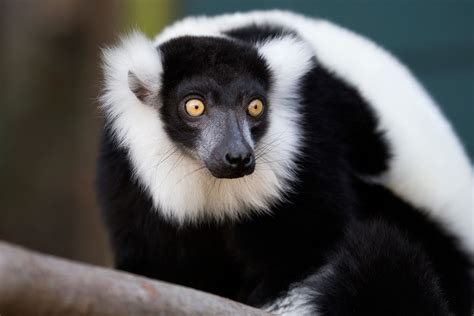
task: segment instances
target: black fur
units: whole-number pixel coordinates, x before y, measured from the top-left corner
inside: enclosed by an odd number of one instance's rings
[[[231,29],[223,33],[229,36],[246,42],[255,43],[262,42],[284,36],[292,36],[297,37],[297,35],[294,31],[287,29],[274,25],[259,25],[254,24],[235,29]]]
[[[313,312],[317,312],[321,315],[432,315],[451,315],[442,286],[429,257],[421,244],[410,239],[408,234],[401,231],[397,227],[379,219],[359,223],[349,226],[343,241],[337,246],[337,250],[329,257],[327,265],[307,279],[300,285],[311,299],[307,300],[316,302],[317,309],[311,306]]]
[[[98,173],[99,196],[110,233],[117,268],[131,272],[207,291],[256,306],[261,306],[284,294],[292,284],[305,280],[301,285],[312,299],[308,304],[314,304],[322,315],[470,315],[469,262],[450,236],[418,210],[378,185],[368,185],[359,177],[379,174],[386,169],[390,154],[387,141],[376,130],[377,119],[357,91],[328,72],[316,62],[304,79],[301,88],[304,119],[305,143],[299,163],[298,182],[293,193],[289,192],[286,201],[274,206],[271,215],[256,216],[240,222],[213,223],[179,226],[165,220],[153,208],[151,200],[132,176],[132,167],[125,150],[118,147],[109,129],[104,130]],[[188,56],[199,60],[200,52],[193,49],[173,61],[170,43],[162,47],[165,57],[165,71],[162,96],[165,100],[182,79],[188,76],[189,66],[179,68],[179,63]],[[276,28],[250,26],[226,33],[241,42],[235,47],[249,47],[243,41],[250,43],[278,36],[286,32]],[[231,70],[252,77],[265,91],[272,82],[266,75],[267,69],[258,62],[252,65],[240,64]],[[224,58],[223,63],[235,64],[244,51],[233,52],[233,46],[224,40],[212,48],[217,51],[215,59]],[[209,71],[208,59],[196,62],[191,70],[193,74]],[[172,126],[178,122],[164,109],[161,116]],[[168,126],[169,134],[179,141],[180,133]],[[183,40],[186,47],[193,47],[194,37]],[[205,76],[218,76],[232,71],[219,71]],[[212,46],[215,40],[201,39]]]

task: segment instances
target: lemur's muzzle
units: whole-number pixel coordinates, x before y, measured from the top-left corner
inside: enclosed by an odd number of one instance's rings
[[[253,173],[255,166],[255,159],[253,149],[245,138],[244,128],[248,128],[239,121],[238,117],[234,114],[230,114],[226,122],[226,127],[223,132],[224,136],[219,144],[213,150],[210,158],[210,162],[206,164],[211,173],[216,177],[221,178],[238,178]]]

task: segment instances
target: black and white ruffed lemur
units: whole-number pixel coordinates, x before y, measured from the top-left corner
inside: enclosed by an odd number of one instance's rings
[[[117,46],[104,50],[105,87],[101,101],[105,119],[98,171],[98,190],[118,269],[210,292],[279,314],[294,315],[469,315],[471,307],[470,270],[474,244],[472,225],[473,172],[471,163],[454,132],[434,102],[405,66],[373,42],[329,22],[280,11],[262,11],[207,17],[190,17],[167,27],[153,41],[136,32],[126,36]]]

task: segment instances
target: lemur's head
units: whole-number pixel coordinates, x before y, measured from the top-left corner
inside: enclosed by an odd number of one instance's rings
[[[220,219],[248,214],[250,210],[263,211],[282,198],[294,176],[296,157],[301,144],[302,132],[300,126],[299,89],[298,82],[309,69],[313,61],[311,52],[304,43],[293,36],[285,36],[251,44],[226,37],[194,36],[180,36],[155,45],[138,33],[122,40],[121,46],[105,51],[106,87],[103,102],[107,120],[118,145],[126,149],[139,184],[144,185],[160,212],[181,222],[209,217]]]
[[[271,105],[266,101],[270,86],[270,74],[266,63],[255,48],[250,45],[220,38],[200,37],[180,37],[167,42],[160,46],[163,68],[161,89],[157,103],[161,102],[160,112],[166,132],[185,154],[199,161],[217,178],[237,178],[252,174],[256,164],[255,147],[265,133],[268,126],[268,113]]]

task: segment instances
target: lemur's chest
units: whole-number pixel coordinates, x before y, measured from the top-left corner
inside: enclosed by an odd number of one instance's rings
[[[295,205],[294,208],[283,210],[276,214],[263,216],[238,223],[219,225],[202,225],[193,227],[172,229],[168,226],[155,230],[155,238],[160,240],[161,248],[153,249],[157,267],[155,277],[163,280],[196,288],[253,304],[260,302],[252,297],[274,295],[322,264],[325,256],[339,238],[342,222],[337,218],[324,212],[312,212],[300,210]]]

